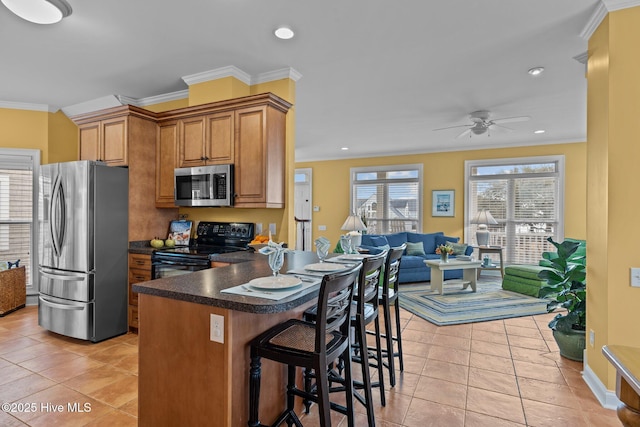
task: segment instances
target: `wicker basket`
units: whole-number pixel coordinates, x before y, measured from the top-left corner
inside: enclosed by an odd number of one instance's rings
[[[0,271],[0,317],[26,306],[26,281],[25,266],[21,267],[2,271]]]

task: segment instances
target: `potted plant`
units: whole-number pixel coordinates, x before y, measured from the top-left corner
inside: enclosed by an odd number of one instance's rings
[[[582,361],[585,347],[586,315],[586,269],[585,256],[576,253],[581,244],[580,242],[568,240],[558,244],[550,236],[547,240],[557,249],[557,253],[547,253],[543,254],[544,259],[540,264],[547,267],[539,273],[539,277],[546,280],[547,284],[541,288],[539,296],[550,299],[546,309],[551,312],[559,308],[566,309],[566,313],[558,313],[548,326],[553,330],[553,334],[562,356],[572,360]]]

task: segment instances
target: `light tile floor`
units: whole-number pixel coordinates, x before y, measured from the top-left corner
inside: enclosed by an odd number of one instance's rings
[[[581,364],[560,357],[547,325],[552,314],[446,327],[437,327],[403,310],[402,314],[405,369],[394,388],[386,387],[387,406],[380,407],[379,396],[375,398],[377,427],[532,426],[599,427],[621,426],[614,411],[602,408],[581,378]],[[27,307],[0,319],[0,403],[10,404],[8,410],[0,411],[0,426],[130,426],[137,425],[137,335],[128,334],[96,344],[66,338],[43,330],[37,323],[37,308]],[[365,409],[356,402],[357,426],[366,426]],[[313,411],[303,418],[304,425],[310,427],[319,425]],[[343,416],[334,414],[334,425],[347,426]]]

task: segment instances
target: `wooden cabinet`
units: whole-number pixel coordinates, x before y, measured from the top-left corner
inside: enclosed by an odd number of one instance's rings
[[[79,154],[80,160],[97,160],[102,161],[112,166],[128,166],[127,146],[128,117],[117,117],[88,123],[79,126]]]
[[[173,121],[161,122],[158,126],[158,134],[156,146],[156,196],[155,203],[157,208],[171,208],[175,207],[174,190],[174,170],[177,166],[178,150],[178,121],[172,120]]]
[[[178,167],[192,167],[217,164],[233,163],[234,143],[234,114],[232,110],[226,112],[195,117],[179,120],[179,156]]]
[[[139,254],[135,254],[129,253],[129,270],[128,278],[129,300],[128,309],[129,329],[132,331],[137,332],[139,327],[138,318],[138,294],[132,291],[132,284],[151,280],[151,255]]]
[[[235,181],[234,186],[235,198],[234,205],[238,207],[253,207],[280,208],[284,207],[285,159],[285,113],[268,105],[241,108],[235,112],[236,124],[235,153]]]

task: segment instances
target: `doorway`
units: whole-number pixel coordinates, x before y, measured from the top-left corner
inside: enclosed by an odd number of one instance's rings
[[[295,248],[298,250],[312,250],[312,168],[302,168],[295,170],[294,214],[296,223],[296,244]]]

